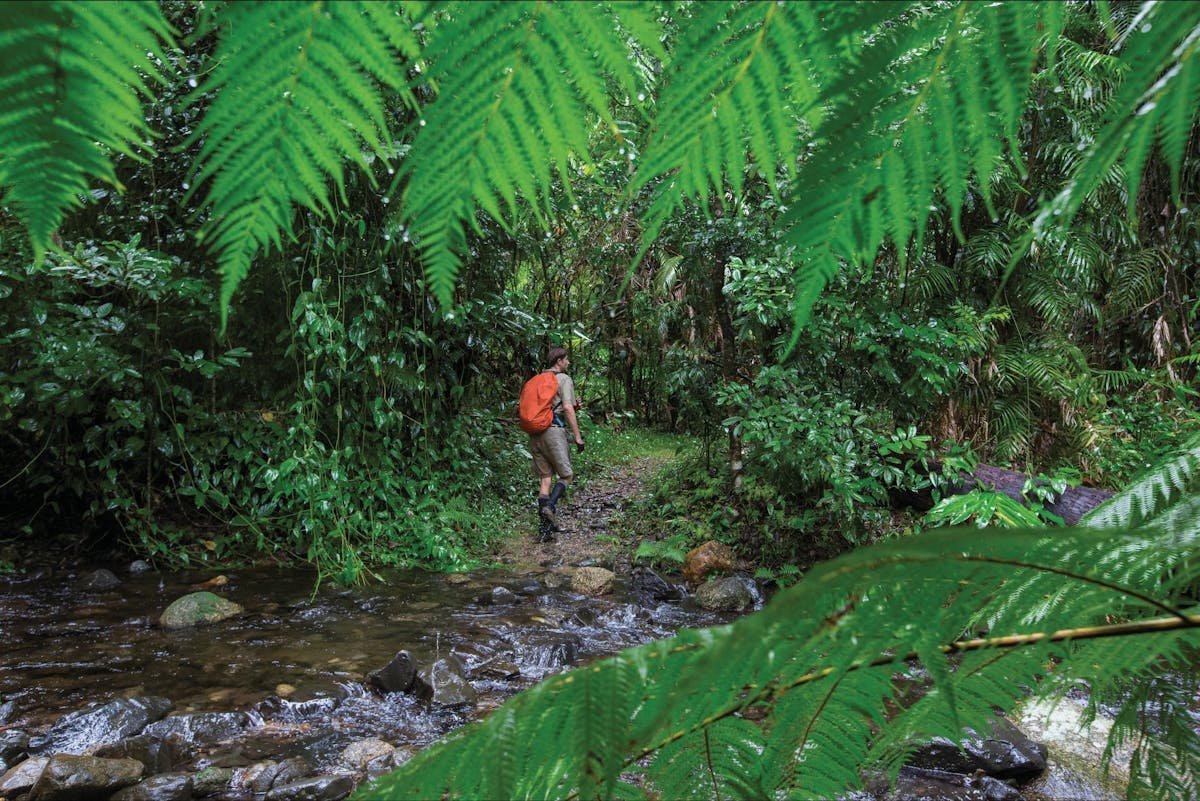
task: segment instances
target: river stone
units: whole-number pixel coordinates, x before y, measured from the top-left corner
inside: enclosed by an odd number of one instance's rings
[[[638,566],[631,571],[631,585],[634,592],[642,602],[678,600],[682,599],[682,594],[678,587],[668,582],[653,570],[649,568]]]
[[[184,747],[210,744],[232,739],[241,735],[251,722],[245,712],[201,712],[182,714],[165,718],[147,727],[144,733],[168,743],[175,741]]]
[[[597,596],[607,594],[612,591],[614,580],[614,574],[608,569],[597,567],[579,567],[573,573],[571,579],[571,590],[582,595]]]
[[[440,659],[429,668],[420,672],[419,679],[431,689],[431,701],[437,705],[447,707],[455,707],[475,704],[478,698],[477,693],[466,677],[466,670],[461,660],[454,654],[449,654],[447,657]]]
[[[185,628],[204,623],[217,622],[240,614],[245,610],[239,605],[207,591],[201,591],[186,595],[172,602],[163,613],[159,620],[160,625],[166,628]]]
[[[40,776],[49,761],[49,757],[35,757],[23,761],[6,771],[0,778],[0,798],[14,798],[26,792],[32,788]]]
[[[84,575],[77,584],[78,589],[87,592],[98,592],[107,591],[119,586],[121,580],[110,570],[101,568],[90,572]]]
[[[368,674],[368,684],[382,694],[395,693],[412,693],[427,700],[428,696],[428,686],[422,687],[417,685],[422,684],[418,676],[418,669],[410,654],[403,650],[397,653],[389,664],[383,668]]]
[[[137,784],[125,788],[112,795],[110,801],[191,801],[194,795],[194,782],[191,775],[184,773],[165,773],[152,776]]]
[[[232,783],[235,775],[234,769],[225,767],[209,766],[192,775],[195,796],[202,797],[214,795],[224,795]]]
[[[696,586],[712,575],[725,575],[732,571],[735,565],[734,554],[729,547],[715,541],[709,540],[687,553],[684,560],[683,574],[686,581],[692,586]]]
[[[95,757],[64,754],[56,754],[51,757],[30,791],[29,801],[101,801],[108,798],[116,792],[139,781],[144,773],[144,766],[140,762],[130,759],[104,759]]]
[[[131,574],[138,574],[152,570],[152,566],[148,561],[142,560],[135,560],[129,565],[128,569]]]
[[[137,760],[144,765],[148,774],[154,774],[170,771],[173,767],[173,749],[165,747],[162,739],[144,734],[139,734],[92,750],[91,755],[103,758],[114,759],[126,758]]]
[[[985,776],[972,776],[926,769],[906,767],[900,770],[894,787],[888,788],[886,780],[879,781],[872,789],[872,796],[883,801],[986,801],[1022,801],[1023,796],[1017,789],[996,778]]]
[[[272,788],[266,795],[265,801],[340,801],[348,796],[355,788],[354,779],[348,775],[333,775],[307,779]]]
[[[274,785],[281,768],[280,764],[272,760],[264,760],[239,769],[235,771],[234,784],[254,794],[259,795],[265,794]]]
[[[6,763],[11,762],[26,752],[29,747],[30,739],[27,733],[14,729],[0,729],[0,760]]]
[[[498,586],[493,588],[489,596],[485,596],[486,602],[495,605],[509,605],[517,603],[520,600],[512,590],[502,586]]]
[[[16,702],[12,699],[0,702],[0,725],[5,725],[8,721],[14,717],[16,709]]]
[[[381,759],[390,758],[395,751],[395,746],[382,740],[376,739],[364,739],[351,744],[344,749],[340,755],[341,762],[358,771],[366,771],[370,763]]]
[[[172,700],[152,695],[115,700],[98,708],[70,713],[59,719],[47,732],[44,742],[38,750],[43,753],[56,753],[80,755],[94,752],[100,748],[141,732],[149,725],[163,718],[173,706]]]
[[[739,579],[735,577],[726,577],[708,581],[698,587],[694,595],[694,601],[703,608],[715,611],[732,612],[740,612],[752,608],[754,604],[754,597],[748,587]]]
[[[279,769],[275,777],[275,784],[281,785],[296,782],[314,773],[311,763],[303,757],[295,756],[284,760],[279,763]]]
[[[906,762],[909,766],[956,773],[973,774],[979,771],[986,775],[1001,779],[1028,780],[1041,774],[1046,768],[1046,747],[1034,742],[1004,718],[997,717],[990,723],[990,730],[983,736],[970,729],[960,746],[944,738],[936,738],[916,751]]]

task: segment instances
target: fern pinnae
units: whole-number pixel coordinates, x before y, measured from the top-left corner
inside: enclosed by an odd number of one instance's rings
[[[36,260],[41,258],[68,211],[80,206],[94,179],[121,188],[106,147],[138,160],[151,135],[140,103],[150,95],[149,83],[165,83],[169,60],[160,55],[173,46],[173,34],[155,3],[128,7],[111,3],[47,3],[13,3],[5,7],[5,22],[0,36],[0,163],[0,181],[5,189],[5,202],[24,227]],[[105,97],[105,113],[96,113],[95,98]],[[113,37],[97,48],[97,38],[104,33]]]
[[[1134,526],[1157,515],[1193,485],[1200,474],[1200,439],[1194,439],[1180,449],[1179,453],[1157,469],[1137,479],[1118,493],[1086,514],[1080,521],[1081,525],[1101,527],[1117,527]]]

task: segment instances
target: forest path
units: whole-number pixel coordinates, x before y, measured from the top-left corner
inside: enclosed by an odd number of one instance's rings
[[[638,456],[622,464],[592,466],[594,472],[586,477],[577,488],[573,485],[558,506],[558,531],[554,542],[538,543],[536,509],[531,497],[527,517],[527,532],[510,538],[501,545],[494,557],[497,562],[521,570],[582,564],[622,562],[632,558],[630,544],[621,541],[610,525],[610,518],[624,510],[635,498],[648,491],[647,484],[670,459],[664,455]]]

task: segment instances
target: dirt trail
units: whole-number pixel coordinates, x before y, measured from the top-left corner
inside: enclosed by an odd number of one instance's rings
[[[646,491],[646,481],[653,477],[663,464],[662,458],[642,457],[625,464],[600,467],[598,472],[588,476],[581,487],[573,486],[558,506],[558,526],[555,543],[537,543],[536,508],[531,498],[526,519],[528,532],[504,542],[495,558],[497,562],[510,565],[519,570],[591,563],[612,567],[612,563],[628,560],[628,544],[618,542],[610,535],[609,518],[620,512],[636,497]]]

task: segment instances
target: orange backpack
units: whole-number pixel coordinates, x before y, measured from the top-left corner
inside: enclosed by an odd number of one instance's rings
[[[543,432],[552,424],[554,416],[551,406],[559,388],[556,373],[552,371],[544,371],[534,376],[525,383],[520,394],[519,405],[520,428],[528,433],[535,434]]]

